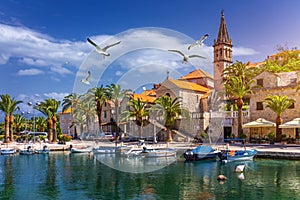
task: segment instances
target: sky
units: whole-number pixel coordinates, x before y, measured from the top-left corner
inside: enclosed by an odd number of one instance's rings
[[[121,85],[123,89],[131,89],[138,92],[143,87],[150,89],[152,84],[162,82],[166,77],[168,72],[171,78],[178,78],[197,68],[202,69],[213,75],[213,42],[217,37],[221,16],[221,11],[224,10],[228,32],[233,44],[233,61],[252,62],[257,62],[265,60],[267,56],[276,53],[278,45],[287,48],[300,47],[300,40],[299,36],[300,28],[300,1],[296,0],[283,1],[279,0],[183,0],[130,0],[126,1],[80,0],[75,1],[69,0],[1,0],[0,7],[0,94],[8,94],[17,100],[23,100],[22,110],[29,110],[28,102],[39,102],[51,97],[61,101],[67,95],[74,92],[81,94],[94,87],[116,83]],[[104,57],[94,51],[94,46],[87,42],[88,36],[101,47],[121,41],[121,43],[108,49],[110,56]],[[178,53],[167,51],[176,49],[190,55],[195,53],[206,58],[191,58],[189,63],[182,63],[182,57]],[[209,34],[202,47],[195,47],[189,52],[186,47],[200,38],[203,34]],[[90,70],[89,86],[79,81],[86,77]]]

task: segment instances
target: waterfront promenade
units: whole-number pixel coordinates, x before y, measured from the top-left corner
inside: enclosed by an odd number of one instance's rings
[[[279,143],[271,144],[255,144],[247,143],[246,146],[247,149],[256,149],[258,152],[256,157],[261,158],[284,159],[300,160],[300,144],[283,144]],[[34,148],[38,149],[45,145],[52,151],[69,151],[71,145],[77,148],[81,148],[97,146],[101,146],[114,147],[116,143],[110,142],[99,142],[95,143],[94,141],[85,141],[73,140],[65,144],[43,143],[34,143],[36,144],[30,143],[26,144],[20,143],[1,144],[0,148],[11,147],[16,150],[20,149],[25,148],[26,145],[30,145]],[[165,143],[160,143],[156,145],[158,145],[173,148],[177,148],[180,152],[184,152],[187,149],[194,147],[198,145],[188,142],[172,142],[167,144]],[[244,145],[241,143],[229,144],[229,149],[233,150],[244,149]],[[212,145],[215,149],[222,150],[228,148],[225,143],[217,143]],[[138,144],[136,142],[130,144]],[[120,144],[118,142],[118,147]]]

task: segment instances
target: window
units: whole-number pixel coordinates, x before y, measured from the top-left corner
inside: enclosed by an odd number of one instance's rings
[[[107,111],[104,111],[104,118],[107,118]]]
[[[256,102],[256,110],[263,110],[263,103],[261,102]]]
[[[263,87],[263,79],[257,79],[257,85]]]

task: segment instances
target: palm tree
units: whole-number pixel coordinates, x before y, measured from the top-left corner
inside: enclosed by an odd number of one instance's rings
[[[13,141],[13,123],[14,119],[13,114],[17,108],[18,103],[22,103],[22,101],[18,101],[13,98],[11,98],[9,94],[5,94],[0,96],[1,99],[0,104],[0,110],[2,110],[5,114],[5,137],[4,142],[8,142]]]
[[[22,115],[18,114],[15,114],[14,117],[14,127],[16,131],[17,135],[20,135],[21,130],[25,123],[25,119]]]
[[[243,63],[239,61],[237,61],[237,62],[225,68],[223,72],[223,82],[226,83],[233,77],[239,77],[241,78],[243,83],[246,83],[252,80],[252,79],[256,74],[256,68],[250,68],[248,67],[249,63]]]
[[[280,128],[279,127],[282,123],[282,115],[286,109],[290,107],[295,101],[294,99],[290,99],[286,96],[273,95],[269,95],[264,101],[265,102],[267,107],[271,109],[277,115],[276,120],[276,127],[275,140],[277,141],[281,141],[282,137],[282,132]]]
[[[47,116],[47,122],[48,136],[48,140],[52,142],[56,142],[57,141],[56,126],[57,120],[56,113],[60,104],[60,101],[56,101],[55,99],[46,99],[45,101],[34,107],[36,109],[41,112],[46,116]]]
[[[71,108],[71,114],[73,121],[71,126],[69,128],[74,127],[74,131],[75,133],[74,138],[76,138],[78,137],[77,133],[76,124],[77,124],[75,118],[76,120],[76,114],[78,110],[82,99],[82,95],[79,95],[75,93],[73,93],[64,97],[62,104],[62,112],[66,111],[67,109]]]
[[[243,97],[249,94],[252,94],[251,84],[255,81],[253,80],[247,82],[243,82],[243,81],[242,77],[232,77],[229,79],[228,77],[225,84],[224,85],[226,93],[226,95],[232,99],[236,99],[236,103],[238,110],[238,137],[240,137],[243,133],[242,125],[243,123],[242,112],[242,108],[244,104]]]
[[[125,90],[121,90],[121,86],[117,84],[112,84],[107,86],[108,91],[107,93],[108,99],[113,101],[115,109],[115,119],[114,119],[116,123],[116,136],[118,139],[119,135],[119,114],[120,104],[121,100],[125,97],[127,91]]]
[[[148,123],[149,125],[149,108],[147,108],[147,102],[142,102],[139,97],[137,100],[131,98],[128,103],[129,109],[122,112],[122,118],[127,118],[133,117],[136,124],[137,124],[138,128],[139,138],[143,137],[142,136],[142,127],[147,125]]]
[[[105,102],[109,99],[108,92],[108,88],[103,87],[103,85],[102,85],[99,87],[93,88],[88,91],[92,94],[93,94],[96,105],[96,111],[98,119],[99,127],[101,133],[102,130],[102,117],[101,119],[102,113],[102,109]]]
[[[171,142],[172,140],[172,131],[171,129],[174,124],[176,119],[178,119],[180,115],[184,116],[189,117],[189,112],[185,109],[181,108],[181,98],[177,97],[173,99],[169,96],[165,95],[166,96],[161,96],[155,100],[156,104],[151,107],[151,112],[154,112],[163,117],[164,122],[164,126],[167,128],[168,136],[168,141]]]
[[[75,115],[75,119],[77,118],[78,120],[79,116],[84,119],[86,126],[86,131],[90,131],[91,130],[91,126],[95,118],[94,116],[96,115],[95,102],[92,95],[88,93],[84,93],[86,94],[82,95],[80,104],[77,106]]]
[[[45,118],[42,116],[38,116],[37,118],[36,116],[36,120],[35,124],[37,128],[38,131],[43,132],[44,132],[47,126]]]
[[[50,109],[52,113],[53,130],[53,142],[57,142],[57,120],[58,122],[57,112],[60,105],[60,101],[56,101],[55,99],[48,99],[45,101],[50,101],[51,109]]]

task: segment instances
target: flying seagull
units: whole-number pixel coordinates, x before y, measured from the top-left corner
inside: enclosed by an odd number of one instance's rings
[[[194,47],[198,45],[201,46],[203,46],[203,41],[210,35],[206,34],[204,35],[197,41],[193,44],[192,44],[188,47],[188,51],[189,50]]]
[[[89,79],[91,75],[91,73],[92,72],[88,71],[88,74],[86,78],[79,81],[81,82],[89,85],[90,84]]]
[[[91,44],[97,48],[94,50],[100,54],[104,55],[105,56],[109,56],[111,55],[107,52],[106,52],[108,48],[112,47],[121,43],[121,41],[119,41],[110,45],[106,46],[103,48],[101,48],[89,38],[87,38],[87,41]]]
[[[182,64],[183,63],[187,63],[190,57],[191,58],[195,58],[196,57],[206,59],[205,57],[198,55],[186,55],[180,51],[178,50],[167,50],[173,52],[178,53],[183,56]]]

